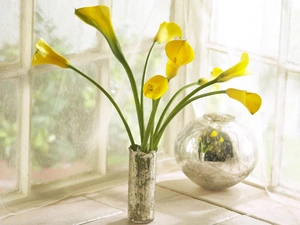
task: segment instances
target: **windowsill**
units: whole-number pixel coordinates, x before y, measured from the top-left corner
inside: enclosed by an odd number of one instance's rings
[[[283,205],[270,198],[264,190],[242,183],[236,185],[223,191],[218,192],[208,191],[201,188],[193,183],[180,171],[163,173],[157,176],[155,219],[151,224],[166,224],[170,225],[175,224],[223,224],[249,224],[253,225],[272,224],[300,224],[300,209],[295,208]],[[74,196],[44,207],[14,216],[7,217],[2,220],[1,224],[9,225],[16,224],[78,224],[110,224],[117,225],[130,224],[127,220],[127,184],[126,179],[118,179],[118,182],[114,181],[110,181],[97,187],[95,186],[88,190],[89,194],[85,194]]]

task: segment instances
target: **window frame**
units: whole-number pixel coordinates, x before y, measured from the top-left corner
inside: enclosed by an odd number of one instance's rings
[[[281,182],[283,157],[283,143],[282,139],[284,130],[283,129],[284,125],[285,95],[287,89],[288,73],[296,73],[300,74],[300,67],[289,61],[288,55],[289,53],[289,40],[291,17],[292,0],[281,0],[280,18],[278,56],[276,59],[263,54],[251,54],[251,60],[272,66],[277,67],[276,91],[275,102],[275,113],[274,122],[275,130],[273,134],[272,150],[270,160],[265,151],[261,156],[263,165],[257,165],[264,169],[262,172],[265,180],[258,182],[247,178],[244,182],[251,185],[262,188],[266,188],[267,192],[271,195],[276,195],[283,198],[285,197],[299,201],[300,199],[300,193],[296,193],[293,186],[287,186]],[[230,47],[230,53],[228,47],[210,41],[210,29],[212,21],[213,5],[217,1],[201,1],[202,6],[201,27],[197,32],[201,33],[200,47],[199,51],[201,60],[199,62],[200,74],[206,74],[212,68],[208,68],[209,62],[209,55],[211,50],[227,54],[231,53],[236,54],[246,50]],[[269,168],[265,168],[266,164],[270,163]],[[205,111],[205,106],[199,110]]]
[[[20,5],[20,41],[19,45],[20,53],[20,61],[0,68],[1,79],[18,79],[18,100],[19,104],[18,121],[18,132],[17,137],[18,141],[17,150],[17,160],[18,166],[16,167],[17,173],[17,190],[1,194],[1,202],[7,205],[11,205],[25,203],[37,199],[50,193],[54,193],[59,196],[65,196],[67,191],[72,193],[87,186],[97,185],[102,182],[113,180],[117,177],[127,177],[127,172],[128,168],[124,165],[120,165],[115,168],[107,170],[107,140],[98,144],[96,155],[96,165],[93,171],[83,173],[79,176],[33,185],[30,182],[31,167],[30,162],[31,136],[32,78],[33,75],[41,72],[45,72],[54,70],[49,64],[42,67],[32,67],[31,62],[34,51],[34,42],[33,37],[35,0],[20,0]],[[101,49],[101,54],[93,52],[88,53],[84,52],[76,55],[65,55],[68,59],[77,65],[82,63],[83,57],[86,63],[88,61],[107,60],[108,66],[111,57],[109,46],[102,40],[102,44],[97,47]],[[99,92],[97,99],[97,131],[102,138],[107,139],[108,120],[102,110],[106,104],[111,104],[104,95]],[[160,155],[159,164],[159,171],[173,170],[177,169],[171,157],[173,153],[171,147],[167,147]],[[173,146],[174,140],[174,127],[180,127],[182,115],[178,115],[166,132],[164,139],[164,146]],[[170,20],[178,20],[178,15],[182,10],[174,0],[171,0],[170,15]],[[105,88],[109,88],[109,76],[99,76],[95,79]],[[109,74],[109,66],[105,67],[99,66],[99,73],[104,73]],[[104,4],[109,6],[113,6],[113,1],[109,0],[99,0],[99,4]],[[179,84],[179,82],[174,82],[174,92]],[[104,40],[104,39],[99,33],[99,39]],[[5,74],[3,78],[2,74]]]
[[[8,193],[2,197],[3,202],[25,202],[35,197],[29,197],[39,193],[51,192],[64,193],[63,190],[68,187],[75,190],[81,188],[85,185],[93,185],[113,178],[118,174],[121,176],[126,176],[126,168],[123,166],[114,170],[107,171],[106,163],[107,153],[104,149],[106,149],[106,142],[102,142],[98,147],[99,151],[96,158],[97,164],[93,173],[87,173],[72,180],[67,179],[62,181],[34,186],[30,185],[30,138],[31,116],[31,76],[36,72],[50,70],[46,65],[43,69],[31,67],[31,60],[34,48],[33,38],[34,0],[20,0],[20,30],[22,39],[20,39],[20,61],[13,65],[8,65],[0,68],[1,79],[11,79],[18,78],[18,102],[20,102],[18,117],[18,165],[17,169],[18,173],[18,192]],[[275,119],[276,128],[273,134],[274,140],[272,144],[274,150],[272,155],[271,164],[270,181],[269,186],[276,192],[293,196],[291,192],[281,185],[279,176],[281,168],[282,152],[282,144],[281,140],[284,123],[283,119],[284,109],[284,97],[280,94],[286,92],[287,73],[293,72],[300,73],[300,69],[288,61],[288,44],[289,38],[288,34],[290,23],[290,16],[291,0],[282,0],[281,5],[279,56],[278,61],[277,59],[259,55],[253,55],[253,60],[277,67],[277,77],[278,75],[276,90],[277,95],[275,104],[276,108]],[[199,2],[200,8],[198,9],[201,14],[201,23],[196,29],[187,23],[190,19],[189,10],[195,10],[191,8],[191,1],[179,1],[171,0],[170,21],[174,21],[180,24],[188,36],[188,32],[196,32],[202,35],[198,40],[200,44],[196,50],[199,54],[199,74],[206,74],[209,69],[209,51],[214,50],[225,53],[229,53],[226,47],[215,43],[210,43],[210,29],[212,10],[214,2],[203,0]],[[166,164],[167,165],[173,164],[172,170],[176,168],[172,162],[172,147],[176,137],[174,130],[179,131],[182,126],[195,117],[194,108],[188,107],[171,122],[165,133],[164,145],[165,151],[160,164],[163,171]],[[100,136],[107,137],[107,126],[99,125],[107,122],[104,113],[101,113],[101,108],[99,104],[110,104],[103,95],[99,94],[98,99],[98,131]],[[175,93],[179,88],[181,83],[185,83],[188,78],[188,68],[182,68],[182,74],[170,87],[169,93]],[[95,53],[90,53],[87,60],[97,60],[105,58],[105,53],[110,50],[105,44],[99,47],[104,51],[103,56]],[[81,55],[70,55],[67,57],[75,63],[80,63],[82,57],[88,56],[83,54]],[[100,76],[96,79],[105,87],[109,87],[109,77]],[[107,5],[113,5],[111,0],[99,1]],[[103,70],[108,74],[108,68],[99,67],[99,70]],[[230,49],[235,53],[240,52],[242,49]],[[252,183],[252,185],[263,187],[256,183]],[[204,111],[205,104],[200,110]],[[247,183],[251,182],[246,180]]]

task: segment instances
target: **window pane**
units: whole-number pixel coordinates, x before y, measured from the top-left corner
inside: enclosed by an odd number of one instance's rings
[[[300,117],[299,119],[300,111],[300,74],[293,73],[289,73],[287,82],[283,122],[284,120],[283,135],[282,164],[281,163],[282,175],[280,181],[281,185],[288,188],[293,188],[293,190],[297,189],[297,191],[300,191],[299,159],[300,155],[299,147],[300,143]]]
[[[14,63],[19,61],[19,57],[20,53],[19,51],[20,31],[19,29],[20,25],[20,0],[12,0],[8,1],[0,1],[0,25],[1,29],[0,36],[0,62],[10,63]]]
[[[0,80],[0,121],[1,119],[0,128],[0,194],[4,192],[12,191],[17,189],[17,156],[18,126],[17,119],[18,115],[17,86],[14,81],[10,80]]]
[[[36,0],[35,3],[34,28],[34,40],[42,38],[56,50],[62,54],[69,54],[78,53],[85,50],[90,49],[95,47],[96,40],[97,38],[96,33],[97,33],[96,29],[86,24],[77,17],[74,13],[74,8],[78,8],[90,5],[96,5],[98,1],[94,0],[84,1],[84,5],[81,1],[66,0],[62,1],[50,1]]]
[[[224,0],[215,0],[213,5],[212,14],[212,23],[210,33],[210,42],[217,43],[229,47],[242,49],[271,57],[278,57],[278,47],[280,23],[281,1],[277,0],[254,0],[250,1],[232,0],[222,1]]]
[[[130,0],[125,1],[121,0],[113,0],[113,21],[115,29],[118,35],[119,40],[123,46],[126,44],[133,44],[135,45],[141,41],[141,37],[146,38],[153,38],[158,30],[160,23],[165,21],[169,21],[170,11],[170,0],[164,1],[150,0],[148,1]]]
[[[296,0],[292,1],[291,12],[290,16],[291,16],[290,20],[290,24],[289,43],[289,61],[298,65],[300,65],[300,26],[299,22],[300,18],[300,1],[294,1]]]
[[[94,169],[96,158],[96,154],[99,138],[97,132],[97,103],[97,89],[89,82],[77,74],[69,70],[57,70],[33,75],[33,95],[31,145],[32,177],[32,183],[37,183],[54,180]],[[83,70],[88,74],[95,78],[97,69],[96,65],[91,63]]]

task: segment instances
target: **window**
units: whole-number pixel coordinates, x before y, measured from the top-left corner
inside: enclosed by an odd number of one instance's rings
[[[169,89],[170,93],[177,91],[181,83],[190,82],[209,75],[212,68],[217,66],[224,69],[236,63],[243,51],[248,51],[250,59],[249,69],[253,71],[252,75],[221,84],[221,88],[234,87],[259,93],[263,99],[263,105],[260,111],[252,117],[243,106],[225,96],[211,97],[197,102],[189,107],[171,123],[161,146],[161,152],[172,155],[174,139],[181,126],[195,117],[208,112],[219,112],[233,114],[239,122],[253,130],[259,144],[260,160],[255,170],[247,181],[263,186],[271,193],[282,193],[298,197],[300,177],[297,171],[298,148],[300,132],[299,103],[300,69],[299,65],[300,53],[299,23],[300,7],[299,1],[287,0],[262,0],[244,1],[237,0],[189,1],[156,0],[146,1],[98,0],[75,1],[10,0],[0,2],[0,18],[2,30],[0,34],[0,191],[4,203],[16,197],[22,199],[41,190],[58,189],[80,183],[97,181],[106,175],[113,176],[127,167],[127,153],[126,148],[129,144],[126,133],[118,116],[105,97],[90,83],[71,71],[52,66],[31,67],[31,59],[34,52],[34,44],[38,38],[42,37],[55,49],[109,90],[126,111],[126,117],[132,125],[134,120],[132,98],[123,69],[112,55],[103,37],[93,28],[86,25],[74,15],[74,9],[88,5],[105,4],[111,7],[115,29],[127,58],[135,74],[141,73],[143,63],[159,24],[163,21],[173,20],[183,28],[184,35],[195,49],[195,61],[181,70],[181,74]],[[153,53],[149,75],[163,73],[165,59],[163,46],[158,46]]]
[[[164,1],[156,0],[144,2],[134,1],[105,1],[89,0],[84,2],[71,0],[65,1],[13,0],[5,3],[0,3],[1,11],[2,30],[0,36],[0,120],[0,193],[4,202],[17,194],[22,199],[39,191],[48,190],[53,190],[84,182],[89,181],[116,174],[127,169],[129,140],[121,121],[108,100],[90,83],[74,72],[50,65],[31,67],[31,61],[35,48],[34,44],[41,37],[58,52],[66,56],[74,65],[99,82],[108,90],[119,103],[121,108],[125,111],[127,120],[134,125],[135,116],[132,96],[124,70],[113,56],[105,40],[98,31],[84,23],[74,15],[74,9],[90,5],[104,4],[110,6],[117,35],[128,60],[135,74],[142,73],[144,61],[153,39],[161,22],[170,20],[171,13],[171,1]],[[153,53],[149,75],[163,73],[164,69],[165,54],[162,46],[158,46]]]
[[[195,104],[196,112],[219,112],[233,114],[239,122],[253,130],[259,144],[260,161],[248,180],[252,182],[266,187],[267,191],[272,194],[285,194],[299,200],[300,177],[298,171],[298,161],[300,133],[299,118],[299,105],[300,101],[299,88],[300,66],[299,62],[300,40],[299,33],[300,5],[298,1],[288,0],[271,1],[267,0],[247,1],[231,0],[227,1],[215,0],[213,1],[190,2],[189,9],[189,34],[194,33],[191,37],[195,38],[195,45],[199,44],[198,52],[199,56],[199,64],[193,63],[192,67],[195,67],[195,76],[207,74],[215,67],[227,68],[238,61],[242,51],[249,52],[250,58],[249,70],[254,74],[219,85],[221,88],[234,87],[258,93],[262,96],[263,104],[259,112],[253,116],[249,114],[241,104],[226,97],[219,96],[206,99],[205,105],[202,101]]]

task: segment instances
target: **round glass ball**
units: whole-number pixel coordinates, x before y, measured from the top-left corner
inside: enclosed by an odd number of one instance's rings
[[[196,184],[208,190],[221,190],[232,186],[240,182],[246,178],[255,167],[257,160],[258,152],[257,145],[252,135],[244,128],[238,124],[233,116],[226,114],[206,114],[201,118],[197,119],[185,125],[177,136],[175,144],[175,156],[177,163],[187,177]]]

